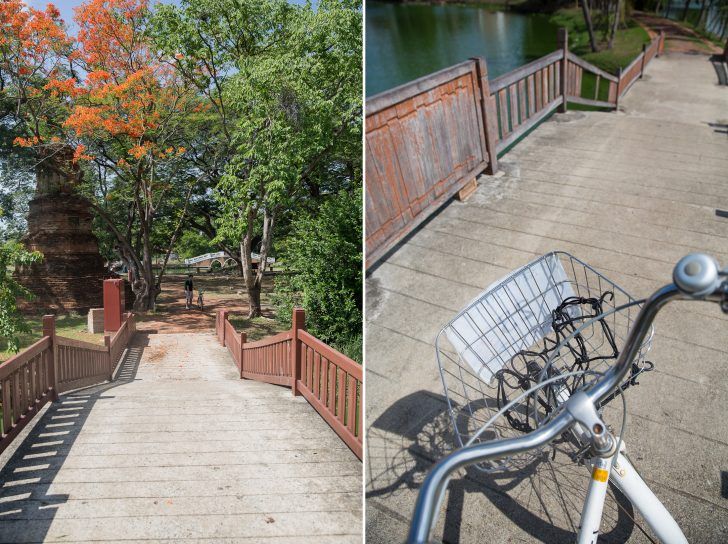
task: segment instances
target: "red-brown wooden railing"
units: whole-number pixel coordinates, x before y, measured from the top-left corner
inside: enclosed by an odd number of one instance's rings
[[[349,359],[305,331],[298,330],[301,354],[301,371],[300,378],[297,382],[299,391],[322,416],[352,450],[361,458],[360,424],[362,367]]]
[[[302,309],[294,309],[291,330],[254,342],[246,342],[246,334],[235,330],[234,326],[228,321],[229,311],[219,310],[216,317],[216,334],[221,344],[227,347],[240,373],[241,378],[251,379],[291,387],[294,395],[302,394],[307,400],[357,456],[360,460],[363,454],[362,441],[362,367],[355,362],[305,331],[305,316]]]
[[[243,342],[241,352],[243,360],[241,372],[241,377],[290,387],[292,383],[291,358],[292,334],[289,330],[259,341],[248,343]]]
[[[664,45],[664,32],[655,37],[628,67],[615,76],[576,56],[568,50],[568,35],[565,29],[559,29],[558,50],[490,81],[484,58],[474,58],[368,98],[366,108],[366,185],[365,200],[367,231],[365,243],[367,269],[379,260],[451,197],[483,172],[495,173],[499,156],[557,109],[565,112],[569,103],[612,109],[618,108],[620,99],[643,73],[650,61],[662,52]],[[587,74],[594,79],[593,92],[585,97],[588,86],[585,79]]]
[[[0,365],[0,406],[2,413],[0,420],[0,453],[5,450],[17,435],[48,401],[55,400],[59,394],[67,391],[101,383],[111,379],[116,366],[135,330],[133,314],[125,314],[123,326],[112,337],[106,336],[104,346],[62,337],[55,334],[55,316],[43,316],[43,338]]]

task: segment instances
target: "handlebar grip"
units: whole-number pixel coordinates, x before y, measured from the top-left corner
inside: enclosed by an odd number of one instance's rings
[[[691,253],[679,260],[673,271],[673,281],[680,291],[694,297],[704,296],[713,293],[720,285],[719,270],[719,266],[716,260],[712,257],[708,255],[700,253]]]

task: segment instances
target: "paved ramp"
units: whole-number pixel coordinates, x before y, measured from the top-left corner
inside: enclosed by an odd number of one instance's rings
[[[672,54],[656,59],[623,100],[620,113],[570,112],[543,124],[501,159],[502,177],[486,177],[467,203],[452,202],[385,260],[367,280],[367,529],[370,542],[402,542],[420,483],[434,461],[453,449],[435,358],[434,340],[441,326],[490,283],[549,250],[566,250],[596,267],[630,292],[643,297],[670,280],[673,264],[688,251],[708,251],[728,266],[728,219],[716,217],[716,208],[728,210],[728,89],[719,87],[712,67],[706,56]],[[650,357],[657,365],[628,396],[627,450],[647,481],[679,522],[690,542],[728,542],[728,319],[714,306],[679,302],[663,312],[656,323],[657,334]],[[469,472],[452,483],[434,536],[452,542],[514,542],[568,542],[574,539],[588,477],[585,470],[559,458],[524,472],[485,476]],[[641,530],[642,521],[625,502],[611,497],[606,506],[602,542],[649,542]]]
[[[0,471],[0,542],[84,542],[88,541],[263,542],[361,542],[361,464],[302,397],[292,398],[289,389],[240,379],[226,349],[218,345],[213,334],[182,334],[152,335],[138,333],[114,383],[64,396],[50,407]]]

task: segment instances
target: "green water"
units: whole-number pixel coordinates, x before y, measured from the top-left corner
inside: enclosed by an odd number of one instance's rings
[[[412,4],[396,4],[366,1],[366,95],[370,96],[475,56],[483,56],[486,60],[490,79],[507,72],[555,50],[557,29],[546,16],[535,14],[525,15],[509,12],[493,11],[483,7],[472,6]]]

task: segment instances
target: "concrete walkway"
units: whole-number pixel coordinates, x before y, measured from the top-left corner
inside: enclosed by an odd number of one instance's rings
[[[213,334],[183,334],[149,335],[138,332],[116,382],[66,396],[51,406],[0,471],[0,542],[38,542],[137,541],[318,543],[361,542],[361,464],[303,397],[293,398],[289,389],[237,378],[237,371],[225,348],[219,347]]]
[[[728,210],[728,89],[719,87],[707,56],[672,54],[655,60],[625,98],[618,113],[576,112],[555,116],[532,133],[501,160],[502,177],[484,177],[477,192],[466,203],[452,202],[384,261],[367,279],[367,496],[366,509],[368,542],[402,542],[420,483],[432,464],[453,448],[435,356],[434,340],[441,326],[491,282],[549,250],[565,250],[584,260],[637,296],[645,296],[670,280],[673,264],[688,251],[708,251],[728,266],[728,219],[716,217],[716,208]],[[682,526],[690,542],[728,542],[728,319],[714,306],[680,302],[662,312],[656,324],[656,336],[650,357],[657,370],[644,376],[628,394],[627,452],[647,481]],[[434,537],[450,542],[568,542],[574,539],[588,477],[586,470],[560,457],[526,472],[482,476],[469,472],[452,481]],[[599,542],[647,542],[639,515],[610,495]]]

